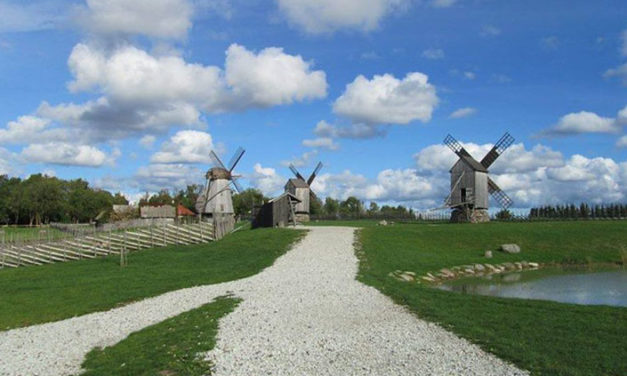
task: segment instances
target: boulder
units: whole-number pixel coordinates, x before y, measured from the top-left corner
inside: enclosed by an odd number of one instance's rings
[[[378,224],[381,226],[387,226],[388,224],[389,223],[385,220],[381,220]]]
[[[488,250],[486,252],[485,250],[484,256],[487,258],[492,258],[493,256],[492,251]]]
[[[474,267],[475,270],[479,272],[481,272],[485,271],[485,267],[481,264],[475,264]]]
[[[447,276],[447,278],[453,278],[457,275],[449,269],[445,268],[444,268],[440,270],[441,273]]]
[[[520,246],[516,244],[504,244],[500,246],[500,250],[503,252],[511,254],[516,254],[521,252]]]

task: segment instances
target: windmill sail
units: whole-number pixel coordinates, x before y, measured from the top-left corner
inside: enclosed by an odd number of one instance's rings
[[[499,204],[503,209],[507,209],[511,206],[513,202],[510,197],[505,194],[497,184],[490,178],[488,178],[488,190],[489,192]]]
[[[486,155],[481,161],[480,163],[487,169],[507,148],[513,144],[514,138],[510,134],[506,132],[497,142],[491,150]]]
[[[311,185],[315,178],[318,173],[323,166],[321,162],[319,162],[307,181],[307,185]]]

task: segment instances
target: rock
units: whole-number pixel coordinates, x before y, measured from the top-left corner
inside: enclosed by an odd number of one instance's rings
[[[414,277],[416,276],[416,273],[411,271],[405,271],[404,274],[410,275]]]
[[[488,258],[492,258],[493,256],[492,251],[488,250],[486,252],[485,250],[484,257]]]
[[[530,268],[532,268],[537,269],[539,266],[539,264],[534,262],[529,262],[528,264]]]
[[[493,273],[498,272],[499,270],[498,268],[493,265],[489,264],[484,264],[487,270]]]
[[[502,263],[501,266],[506,270],[512,270],[516,269],[516,268],[514,264],[509,262],[505,262],[507,263]]]
[[[381,226],[387,226],[388,224],[389,223],[385,220],[381,220],[378,224]]]
[[[462,271],[466,274],[474,275],[475,273],[473,269],[469,268],[465,269]]]
[[[481,264],[475,264],[474,266],[474,270],[479,271],[477,272],[481,272],[485,271],[485,267]]]
[[[403,273],[399,275],[400,280],[408,282],[410,282],[414,281],[415,277],[411,275],[406,272]]]
[[[503,244],[502,246],[501,244],[500,250],[506,253],[512,254],[516,254],[521,252],[520,246],[519,246],[516,244]]]
[[[450,270],[446,268],[444,268],[440,270],[441,273],[447,276],[447,278],[453,278],[457,275],[455,273]]]
[[[529,263],[526,261],[522,261],[520,262],[523,268],[523,269],[527,269],[529,267]]]
[[[421,279],[428,282],[435,282],[435,279],[428,276],[422,276]]]
[[[522,270],[523,268],[523,266],[521,262],[516,262],[514,263],[515,267],[519,270]]]

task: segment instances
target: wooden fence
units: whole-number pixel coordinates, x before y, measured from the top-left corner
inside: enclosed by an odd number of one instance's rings
[[[97,232],[67,239],[47,241],[33,241],[21,243],[0,243],[0,268],[10,267],[14,268],[22,266],[39,265],[118,254],[124,256],[127,252],[170,245],[183,245],[203,243],[216,240],[213,224],[201,221],[196,223],[186,224],[167,224],[121,231]]]

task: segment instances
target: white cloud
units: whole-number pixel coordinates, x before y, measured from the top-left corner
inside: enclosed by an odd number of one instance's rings
[[[325,72],[311,70],[312,63],[304,61],[301,56],[284,54],[283,49],[273,47],[265,49],[256,54],[234,43],[228,48],[225,69],[226,82],[231,88],[237,99],[248,101],[248,105],[266,107],[291,103],[308,99],[317,99],[326,97],[327,85]]]
[[[205,184],[204,174],[202,170],[185,164],[150,164],[150,165],[139,168],[131,180],[130,185],[142,192],[157,192],[163,189],[175,190],[182,189],[191,184]]]
[[[435,60],[444,58],[445,55],[443,50],[442,49],[438,49],[430,48],[431,49],[427,49],[422,52],[422,57],[429,59]]]
[[[302,141],[303,146],[315,148],[321,148],[331,150],[335,150],[339,149],[339,144],[335,143],[333,139],[329,137],[320,137],[313,139],[306,139]]]
[[[78,145],[70,143],[51,142],[43,144],[34,143],[29,145],[22,150],[21,156],[28,161],[33,162],[66,165],[92,167],[99,167],[103,165],[112,163],[119,154],[119,152],[115,152],[110,155],[95,147],[87,145]]]
[[[617,147],[622,148],[627,148],[627,135],[620,137],[616,144]]]
[[[270,196],[275,194],[282,190],[287,180],[287,179],[279,175],[274,168],[263,167],[259,162],[254,165],[254,172],[244,176],[251,182],[251,186],[260,190],[266,195]]]
[[[352,83],[347,85],[343,94],[334,102],[333,109],[335,113],[347,117],[356,123],[383,124],[406,124],[417,119],[425,123],[431,119],[432,113],[439,100],[434,86],[428,82],[428,76],[419,72],[407,73],[405,78],[400,80],[389,74],[376,75],[370,80],[360,74]]]
[[[458,119],[468,117],[474,115],[478,111],[474,108],[470,107],[465,107],[456,110],[448,116],[450,117],[448,118],[454,119]]]
[[[8,150],[4,148],[0,147],[0,175],[14,175],[18,172],[17,167],[19,163],[18,158],[15,154]]]
[[[39,127],[45,131],[44,141],[66,141],[69,133],[80,135],[81,142],[92,143],[125,138],[132,135],[149,133],[154,134],[164,133],[174,126],[184,126],[188,128],[202,128],[206,125],[200,115],[204,112],[215,113],[244,110],[255,107],[266,107],[325,97],[327,84],[324,71],[311,71],[311,63],[305,61],[299,56],[286,54],[280,48],[267,48],[256,54],[234,43],[226,52],[225,71],[219,67],[188,63],[179,56],[153,56],[141,49],[128,45],[109,51],[79,42],[74,48],[67,62],[74,79],[67,85],[72,92],[97,92],[101,97],[80,104],[68,103],[53,105],[43,101],[35,114],[39,119]],[[18,138],[16,129],[0,130],[0,139]],[[21,124],[18,128],[25,130],[36,125]]]
[[[410,2],[406,0],[345,0],[341,1],[333,0],[277,0],[279,9],[291,24],[298,26],[308,33],[314,34],[327,33],[340,29],[353,29],[365,31],[370,31],[377,28],[381,19],[393,11],[406,7]]]
[[[65,130],[57,128],[50,129],[51,120],[33,116],[21,116],[15,121],[8,122],[6,129],[0,129],[0,143],[5,144],[26,144],[32,142],[35,138],[40,142],[58,141],[67,139],[69,136]]]
[[[438,8],[446,8],[451,6],[455,4],[457,0],[432,0],[432,6]]]
[[[186,37],[188,30],[192,27],[191,17],[194,9],[188,0],[142,0],[138,1],[116,0],[87,0],[86,5],[79,11],[78,18],[80,23],[93,33],[102,34],[139,34],[153,37],[171,39],[182,39]]]
[[[145,135],[139,140],[139,144],[143,147],[147,149],[152,149],[156,141],[156,137],[153,135]]]
[[[501,34],[501,30],[498,28],[492,25],[485,25],[481,27],[480,35],[486,37],[490,37],[497,36]]]
[[[211,163],[210,153],[214,148],[212,137],[209,133],[198,131],[186,130],[178,132],[167,141],[162,144],[161,150],[155,153],[151,158],[151,163],[159,164],[174,163]]]
[[[330,124],[323,120],[318,122],[314,130],[314,134],[320,137],[329,138],[340,138],[361,139],[365,139],[384,136],[385,132],[376,125],[366,124],[361,123],[351,124],[347,126],[337,126]]]
[[[619,112],[618,118],[610,118],[602,117],[594,113],[586,111],[582,111],[577,113],[572,113],[562,116],[556,125],[555,125],[542,133],[546,135],[568,135],[586,133],[618,133],[621,129],[621,119],[623,115],[623,111]]]

